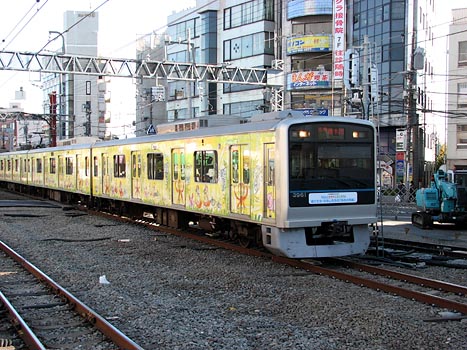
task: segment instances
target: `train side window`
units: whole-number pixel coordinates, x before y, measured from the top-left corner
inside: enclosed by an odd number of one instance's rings
[[[135,177],[140,178],[141,176],[141,156],[139,152],[134,152],[132,155],[132,177]]]
[[[42,173],[42,159],[38,158],[36,160],[36,172],[38,173]]]
[[[66,157],[65,162],[65,171],[66,175],[72,175],[73,173],[73,158],[71,157]]]
[[[0,160],[0,171],[3,171],[4,169],[4,161],[2,160]]]
[[[148,175],[148,179],[154,180],[163,180],[164,178],[164,169],[163,162],[164,156],[160,153],[149,153],[147,156],[148,172],[147,177]]]
[[[217,183],[218,171],[218,166],[217,151],[197,151],[194,153],[195,163],[195,182],[213,183]]]
[[[125,155],[115,155],[113,156],[114,164],[114,177],[118,178],[121,177],[125,177],[126,175],[126,170]]]
[[[54,158],[50,158],[49,161],[49,166],[50,174],[55,174],[56,172],[56,159]]]
[[[7,170],[10,171],[11,171],[11,160],[8,160],[7,163]]]
[[[18,159],[15,159],[15,172],[18,172],[19,170],[19,163]]]
[[[231,163],[232,171],[231,169],[232,175],[232,183],[233,183],[237,184],[239,181],[239,151],[237,150],[233,150],[231,154]]]
[[[93,158],[93,176],[98,176],[98,158],[99,157],[95,156]]]
[[[89,176],[89,157],[86,156],[85,159],[85,175],[86,177]]]

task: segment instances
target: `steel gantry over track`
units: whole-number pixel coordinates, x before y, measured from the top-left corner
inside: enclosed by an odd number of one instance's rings
[[[274,61],[274,69],[256,68],[241,68],[232,66],[228,64],[217,64],[185,63],[165,61],[159,61],[98,57],[90,57],[65,54],[35,53],[28,52],[0,51],[0,70],[70,74],[146,79],[151,78],[164,78],[168,80],[199,81],[214,83],[224,83],[243,84],[267,87],[271,88],[272,94],[272,110],[282,110],[282,94],[283,84],[276,84],[278,76],[283,78],[283,67],[280,61]]]

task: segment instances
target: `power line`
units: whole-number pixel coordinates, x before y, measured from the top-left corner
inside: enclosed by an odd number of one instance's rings
[[[46,0],[44,4],[37,9],[37,10],[29,19],[23,26],[14,36],[6,45],[3,49],[4,51],[12,42],[25,28],[32,20],[35,16],[37,16],[42,9],[47,3],[50,0]],[[2,42],[5,42],[8,37],[12,34],[17,27],[36,6],[38,1],[35,2],[37,3],[33,5],[30,9],[22,18],[10,32],[5,39],[2,40]]]

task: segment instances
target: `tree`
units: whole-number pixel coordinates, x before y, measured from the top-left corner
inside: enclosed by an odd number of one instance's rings
[[[441,165],[445,164],[446,152],[446,145],[444,144],[439,146],[439,150],[437,153],[435,161],[435,170],[437,170],[439,169]]]

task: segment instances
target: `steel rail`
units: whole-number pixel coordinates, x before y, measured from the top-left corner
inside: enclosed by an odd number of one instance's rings
[[[92,324],[106,336],[121,349],[130,350],[142,350],[144,349],[130,339],[90,308],[76,298],[64,288],[50,278],[20,255],[14,251],[7,245],[4,242],[0,241],[0,249],[22,266],[39,280],[47,284],[52,289],[54,293],[65,298],[75,311]]]
[[[352,267],[360,269],[364,271],[376,274],[383,276],[387,276],[401,281],[407,281],[413,283],[430,287],[446,291],[463,295],[467,295],[467,287],[462,285],[455,284],[437,280],[420,277],[409,274],[399,272],[386,269],[380,267],[376,267],[352,261],[345,259],[332,259],[334,260]]]
[[[381,290],[390,293],[409,299],[416,300],[431,305],[435,305],[439,307],[457,311],[467,315],[467,304],[457,302],[421,292],[411,290],[396,286],[391,285],[376,281],[371,280],[334,270],[314,265],[308,262],[281,257],[273,257],[272,260],[292,266],[310,271],[318,274],[330,276],[347,282],[351,282],[357,285],[364,286],[377,290]]]
[[[29,348],[37,350],[46,350],[46,348],[27,324],[14,307],[9,301],[5,295],[0,291],[0,298],[1,302],[8,312],[9,317],[12,321],[14,327],[18,330],[18,334]]]
[[[268,258],[275,262],[298,268],[318,274],[333,277],[340,280],[376,290],[380,290],[431,305],[456,311],[467,315],[467,304],[460,303],[432,295],[403,288],[355,276],[342,272],[314,265],[312,263],[301,260],[278,256],[252,249],[239,246],[235,244],[217,240],[207,237],[181,231],[181,230],[170,228],[163,226],[154,226],[153,224],[147,223],[141,220],[138,223],[148,227],[179,236],[195,240],[204,243],[252,256]],[[134,222],[131,218],[119,218],[119,220],[130,222]],[[102,213],[98,214],[104,216],[108,215],[116,219],[113,215]]]

